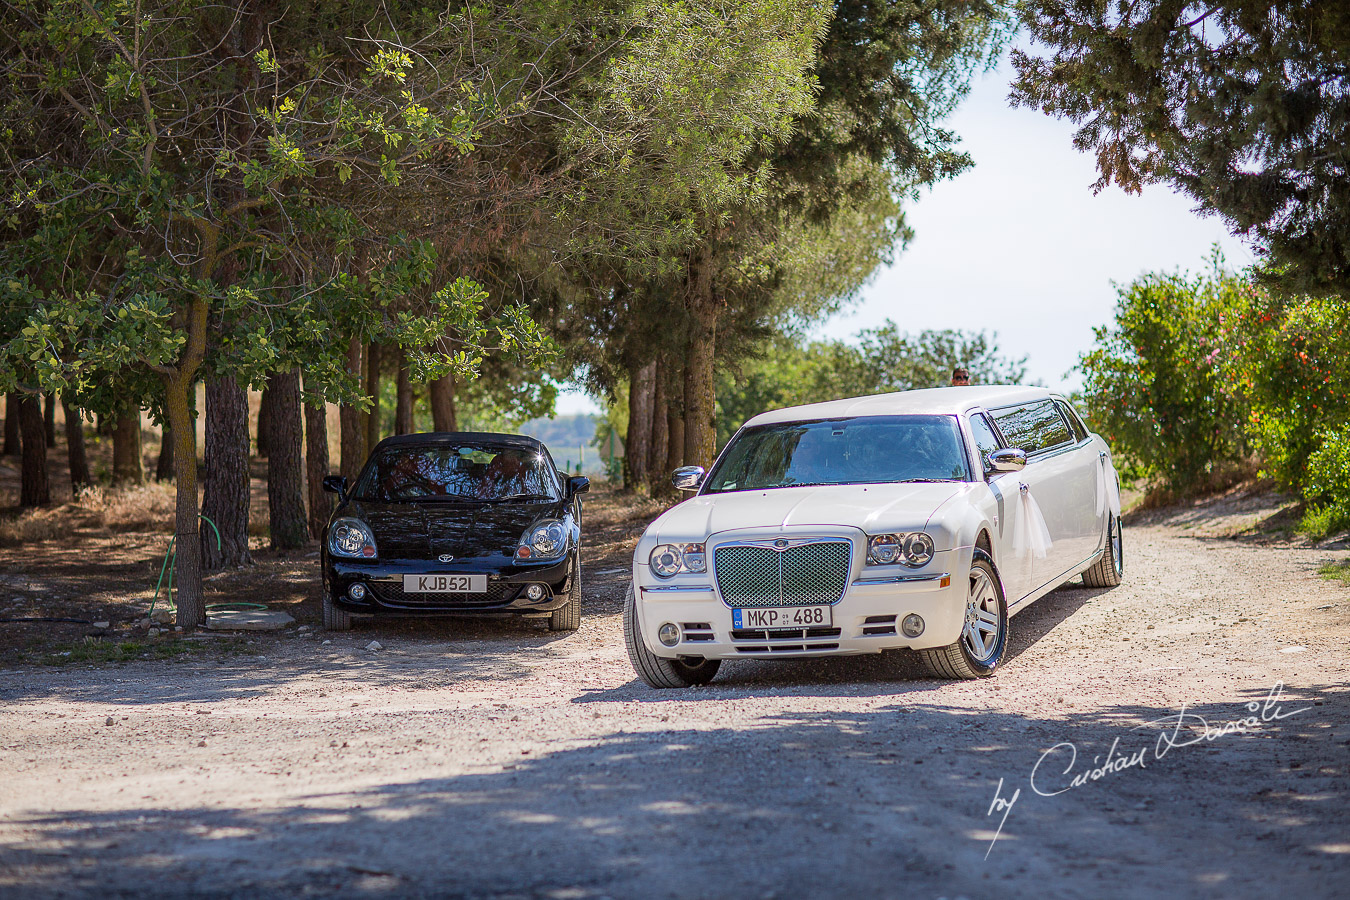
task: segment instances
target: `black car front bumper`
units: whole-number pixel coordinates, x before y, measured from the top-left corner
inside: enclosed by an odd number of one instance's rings
[[[390,615],[463,614],[483,614],[487,615],[549,613],[568,602],[578,551],[574,548],[559,561],[544,563],[518,563],[500,558],[470,558],[447,563],[432,560],[410,559],[364,561],[341,559],[323,554],[323,582],[335,605],[352,613]],[[487,575],[487,591],[483,593],[404,593],[403,576],[428,574]],[[547,595],[536,602],[523,594],[527,585],[538,583],[548,587]],[[358,601],[349,596],[350,587],[358,582],[366,587],[365,597]]]

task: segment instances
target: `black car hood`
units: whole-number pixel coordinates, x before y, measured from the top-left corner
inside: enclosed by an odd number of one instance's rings
[[[563,516],[567,505],[561,499],[539,502],[460,503],[444,502],[394,502],[352,501],[340,514],[361,519],[372,529],[380,557],[384,559],[398,558],[433,559],[443,554],[451,554],[458,558],[502,555],[511,557],[526,528],[538,519]]]

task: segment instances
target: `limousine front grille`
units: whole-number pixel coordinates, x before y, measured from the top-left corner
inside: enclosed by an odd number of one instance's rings
[[[848,582],[851,563],[852,543],[846,540],[822,540],[778,549],[769,544],[732,544],[716,548],[714,552],[714,576],[724,602],[732,608],[801,606],[834,604],[842,597]]]

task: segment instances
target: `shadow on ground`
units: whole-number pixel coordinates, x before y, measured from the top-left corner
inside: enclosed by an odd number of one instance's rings
[[[1249,714],[1243,704],[1190,707],[1174,747],[1160,757],[1155,748],[1178,711],[1135,705],[1050,722],[921,702],[922,691],[871,712],[770,715],[747,727],[614,733],[496,770],[296,796],[264,808],[234,805],[187,808],[72,809],[12,817],[0,833],[0,894],[29,897],[76,893],[120,897],[396,896],[597,898],[622,897],[988,896],[1097,897],[1332,896],[1350,872],[1345,748],[1327,739],[1327,712],[1345,721],[1347,693],[1329,687],[1286,696],[1280,709],[1288,717],[1204,741],[1200,716],[1213,728]],[[1074,788],[1066,785],[1112,751],[1117,758],[1145,751],[1147,765],[1130,767]],[[988,813],[996,793],[1007,800],[1019,791],[997,844],[990,848],[999,817]],[[1210,784],[1202,800],[1180,801],[1177,786],[1197,779]],[[1264,691],[1243,697],[1261,707]]]

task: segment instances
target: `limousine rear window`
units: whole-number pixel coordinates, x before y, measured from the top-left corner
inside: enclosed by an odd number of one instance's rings
[[[1060,400],[1056,400],[1057,405],[1070,426],[1077,441],[1081,441],[1085,439],[1088,433],[1085,426],[1076,412],[1066,401]]]
[[[1031,454],[1073,442],[1072,433],[1051,398],[994,412],[995,419],[1010,445]]]
[[[710,493],[817,485],[825,485],[970,480],[965,450],[955,416],[938,415],[905,415],[897,416],[872,416],[763,425],[743,430],[733,440],[707,478],[705,492]]]

